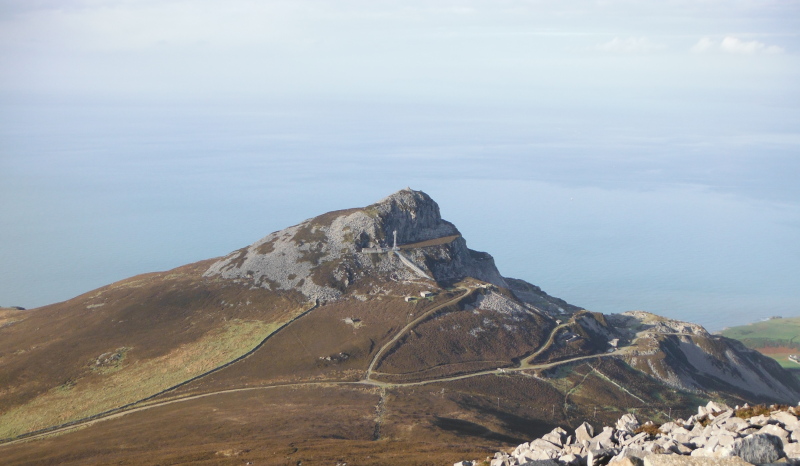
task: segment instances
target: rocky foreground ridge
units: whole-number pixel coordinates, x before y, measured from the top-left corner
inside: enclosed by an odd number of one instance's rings
[[[660,425],[649,422],[641,424],[634,414],[624,414],[613,427],[607,425],[598,432],[586,421],[572,432],[557,428],[540,438],[521,444],[509,453],[499,452],[483,463],[492,466],[556,466],[605,465],[616,466],[718,464],[764,464],[779,463],[800,464],[800,408],[781,406],[730,407],[713,401],[698,408],[698,412],[687,419],[679,419]],[[481,464],[473,461],[461,461],[454,466],[467,466]]]

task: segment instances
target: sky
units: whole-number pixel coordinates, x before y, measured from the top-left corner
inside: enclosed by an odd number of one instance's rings
[[[697,0],[652,2],[631,0],[589,1],[297,1],[134,1],[5,0],[0,8],[0,58],[3,64],[0,85],[7,92],[118,94],[164,96],[298,95],[404,99],[408,98],[481,102],[562,100],[609,91],[638,98],[668,98],[701,94],[707,97],[757,98],[778,104],[797,79],[797,27],[800,5],[797,1],[744,0],[740,1]]]
[[[408,185],[429,192],[474,248],[492,252],[503,274],[524,278],[569,301],[602,312],[646,309],[719,327],[779,313],[800,315],[800,182],[800,1],[713,0],[617,1],[343,1],[3,0],[0,11],[0,305],[39,306],[69,298],[115,280],[225,254],[272,232],[329,210],[366,205]]]

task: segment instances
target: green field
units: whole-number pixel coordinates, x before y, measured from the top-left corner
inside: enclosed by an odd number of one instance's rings
[[[726,329],[721,332],[723,336],[739,340],[747,346],[775,359],[784,367],[791,369],[800,369],[800,365],[787,359],[790,354],[800,354],[800,316],[790,318],[777,318],[736,327]]]

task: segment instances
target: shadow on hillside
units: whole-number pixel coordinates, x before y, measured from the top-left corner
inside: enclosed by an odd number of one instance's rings
[[[434,421],[434,425],[440,429],[454,433],[458,435],[473,436],[489,440],[502,442],[514,445],[524,443],[524,440],[511,436],[495,432],[479,424],[468,421],[457,419],[437,416]]]
[[[800,380],[800,368],[790,368],[784,367],[784,369],[790,373],[795,377]]]
[[[457,403],[460,408],[472,412],[478,412],[485,416],[491,416],[500,422],[501,428],[506,434],[493,431],[479,424],[456,419],[437,417],[436,425],[445,430],[465,435],[472,435],[491,440],[499,440],[512,445],[517,445],[539,437],[551,431],[555,425],[504,411],[482,403],[476,403],[465,399]]]

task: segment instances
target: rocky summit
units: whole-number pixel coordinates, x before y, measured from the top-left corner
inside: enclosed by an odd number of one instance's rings
[[[606,315],[572,305],[524,280],[501,276],[490,254],[472,250],[456,226],[442,218],[438,204],[423,192],[405,189],[364,207],[326,213],[268,235],[228,255],[123,280],[59,303],[32,310],[4,310],[0,318],[0,453],[5,464],[49,463],[54,464],[112,463],[171,464],[450,464],[462,458],[477,458],[541,437],[529,450],[560,443],[559,456],[588,455],[601,444],[609,449],[640,446],[634,418],[609,433],[591,431],[591,426],[612,423],[629,411],[658,423],[672,435],[708,427],[689,407],[712,402],[731,405],[784,403],[794,405],[800,398],[800,383],[776,362],[697,325],[638,311]],[[711,440],[699,448],[717,454]]]
[[[496,268],[491,255],[470,250],[456,227],[441,218],[439,206],[424,192],[405,189],[365,208],[331,212],[269,235],[247,247],[236,251],[212,265],[204,276],[218,276],[269,289],[282,290],[296,289],[310,299],[331,300],[340,298],[350,287],[367,278],[390,276],[397,280],[408,280],[420,277],[433,279],[440,285],[452,284],[466,277],[472,277],[498,286],[509,287]],[[397,244],[401,245],[395,255],[362,254],[366,250],[389,252]],[[405,266],[400,254],[413,265]]]

